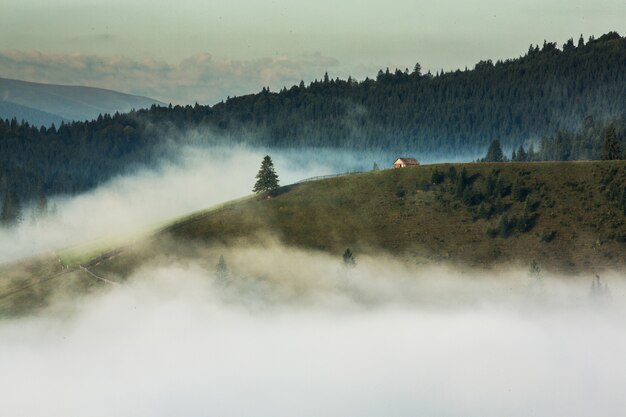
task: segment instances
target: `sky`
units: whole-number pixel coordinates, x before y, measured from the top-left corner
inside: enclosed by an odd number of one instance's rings
[[[0,6],[0,77],[24,79],[41,82],[88,85],[145,95],[167,102],[184,103],[213,103],[230,96],[259,91],[264,85],[274,89],[322,77],[327,70],[331,77],[373,77],[379,68],[412,68],[417,61],[427,70],[470,68],[481,59],[505,59],[522,55],[531,43],[540,44],[546,39],[561,44],[571,37],[577,39],[580,34],[598,36],[612,30],[626,35],[626,0],[551,0],[503,1],[491,0],[455,1],[389,0],[385,2],[365,2],[354,0],[315,1],[285,0],[264,1],[254,0],[180,0],[175,2],[159,0],[3,0]]]

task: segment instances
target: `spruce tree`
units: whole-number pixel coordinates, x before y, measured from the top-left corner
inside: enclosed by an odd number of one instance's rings
[[[495,138],[491,143],[488,149],[486,156],[484,160],[486,162],[503,162],[503,154],[501,146],[500,141]]]
[[[46,195],[40,192],[36,207],[34,211],[34,215],[36,219],[40,219],[44,217],[48,214],[48,201]]]
[[[421,72],[421,65],[418,63],[416,63],[414,67],[413,73],[412,73],[414,77],[419,77],[422,75]]]
[[[221,255],[219,259],[218,263],[216,266],[216,277],[219,283],[224,285],[228,283],[230,279],[230,271],[227,265],[223,256]]]
[[[0,212],[0,224],[7,226],[11,226],[16,224],[20,222],[22,218],[21,205],[19,199],[16,194],[13,190],[6,190],[2,203],[2,206]]]
[[[615,127],[612,125],[605,130],[605,137],[602,149],[602,153],[601,158],[604,160],[616,160],[622,158],[622,154],[619,141],[617,140]]]
[[[536,260],[532,260],[529,267],[529,272],[531,276],[532,277],[536,279],[542,278],[541,277],[541,269],[539,264]]]
[[[259,171],[256,176],[257,181],[256,182],[253,189],[254,193],[270,192],[275,190],[279,187],[278,182],[278,177],[274,169],[273,163],[270,156],[266,155],[263,160]]]
[[[529,147],[528,152],[526,156],[526,160],[529,161],[535,161],[537,158],[537,153],[535,152],[534,145],[532,142]]]
[[[352,252],[349,248],[347,248],[342,257],[345,266],[351,268],[356,266],[356,260]]]

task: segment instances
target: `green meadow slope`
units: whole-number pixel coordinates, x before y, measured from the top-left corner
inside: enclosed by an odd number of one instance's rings
[[[284,189],[275,197],[261,197],[193,217],[172,225],[163,232],[177,240],[229,244],[245,241],[261,244],[270,234],[286,244],[340,254],[348,247],[357,252],[386,252],[397,256],[420,261],[446,261],[477,267],[487,267],[500,263],[529,264],[533,259],[549,268],[570,271],[610,268],[623,265],[626,259],[626,222],[625,212],[626,162],[551,162],[547,163],[465,164],[450,165],[432,165],[404,169],[379,171],[299,184]]]
[[[107,286],[106,279],[122,282],[142,265],[159,259],[194,257],[201,253],[208,268],[213,268],[220,248],[246,244],[261,245],[278,240],[286,245],[336,254],[339,259],[347,247],[357,254],[385,253],[415,263],[443,263],[461,267],[484,268],[511,266],[526,268],[534,261],[544,270],[585,274],[620,268],[626,264],[626,162],[582,162],[440,164],[393,170],[376,171],[302,183],[281,188],[274,196],[261,195],[223,205],[218,208],[179,219],[138,242],[98,254],[89,246],[88,255],[81,258],[74,247],[71,263],[53,256],[6,266],[0,270],[0,314],[45,304],[55,286],[70,287],[74,294]]]

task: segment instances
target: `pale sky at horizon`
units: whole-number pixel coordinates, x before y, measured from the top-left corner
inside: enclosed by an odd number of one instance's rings
[[[33,81],[67,83],[74,79],[79,83],[114,89],[125,88],[124,79],[138,78],[129,84],[130,92],[151,95],[166,101],[194,101],[194,90],[200,102],[215,101],[232,89],[232,94],[258,90],[264,84],[279,88],[302,78],[309,81],[328,70],[331,76],[374,76],[378,68],[410,68],[419,60],[423,68],[432,70],[471,67],[481,59],[502,59],[520,56],[531,43],[542,43],[544,39],[561,44],[571,37],[599,35],[614,30],[626,35],[626,0],[537,0],[506,2],[496,0],[462,1],[429,1],[389,0],[375,4],[355,0],[306,2],[294,0],[169,1],[73,0],[4,0],[0,11],[0,58],[0,77],[30,76]],[[171,97],[176,88],[161,91],[153,82],[161,77],[175,77],[174,85],[179,86],[195,76],[195,82],[216,84],[215,89],[195,89],[190,85],[180,97]],[[90,74],[92,64],[118,74]],[[141,84],[140,78],[148,78],[152,84]],[[99,59],[106,60],[106,65],[92,63]],[[141,76],[146,70],[155,77]],[[115,66],[120,59],[125,66]]]

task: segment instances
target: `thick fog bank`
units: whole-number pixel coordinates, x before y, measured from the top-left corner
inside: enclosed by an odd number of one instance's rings
[[[273,159],[282,186],[313,177],[371,170],[376,165],[379,169],[389,168],[398,155],[379,151],[355,151],[344,149],[266,149],[224,145],[222,140],[219,145],[211,146],[177,147],[173,145],[164,145],[163,154],[168,156],[152,168],[145,168],[131,175],[117,177],[93,190],[70,198],[57,197],[50,200],[45,211],[41,212],[35,207],[27,207],[22,216],[22,222],[13,228],[0,228],[0,263],[104,237],[128,233],[196,210],[200,210],[230,200],[250,194],[263,156],[269,154]],[[440,160],[423,155],[403,155],[418,157],[423,164]],[[189,134],[191,143],[199,134]]]
[[[623,416],[626,410],[623,388],[626,382],[624,314],[626,310],[625,287],[617,273],[603,278],[612,291],[599,298],[590,289],[590,281],[559,277],[531,277],[524,271],[478,274],[439,268],[411,267],[390,259],[358,257],[356,268],[345,267],[340,258],[277,247],[224,251],[225,267],[215,272],[218,253],[193,261],[158,260],[145,265],[124,286],[75,301],[75,312],[69,316],[55,314],[55,307],[37,317],[0,321],[1,414],[15,416],[247,416],[416,416]]]
[[[115,178],[95,190],[70,198],[57,198],[49,200],[47,214],[35,214],[35,209],[23,212],[23,221],[14,228],[0,230],[0,262],[9,261],[103,237],[131,232],[193,211],[207,208],[251,193],[262,158],[268,153],[272,156],[281,186],[316,176],[358,171],[369,170],[377,160],[380,165],[390,165],[393,161],[378,154],[323,150],[270,150],[221,146],[212,148],[193,147],[170,150],[168,161],[160,163],[152,169],[144,169],[132,175]]]

